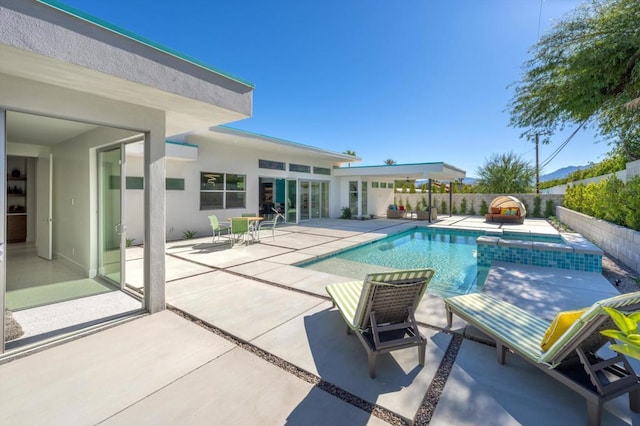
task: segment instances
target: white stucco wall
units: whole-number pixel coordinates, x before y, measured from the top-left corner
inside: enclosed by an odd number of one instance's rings
[[[95,172],[90,166],[95,159],[95,153],[92,149],[140,131],[150,131],[157,143],[164,144],[164,116],[163,112],[40,83],[0,74],[0,85],[1,89],[0,106],[9,110],[21,111],[114,127],[83,135],[51,148],[54,158],[53,170],[54,182],[54,253],[68,259],[90,274],[95,272],[95,253],[98,248],[90,242],[95,240],[97,233],[94,217],[97,211],[95,185]],[[32,150],[34,154],[47,148],[29,150],[12,144],[9,148],[8,155],[26,155]],[[116,128],[136,129],[136,131],[123,131]]]
[[[340,196],[339,179],[324,175],[265,169],[258,168],[258,159],[271,160],[332,169],[334,162],[323,160],[317,155],[305,155],[276,151],[266,142],[263,149],[254,149],[248,150],[240,144],[219,143],[192,135],[188,142],[197,146],[198,157],[196,161],[166,159],[166,178],[183,178],[185,182],[185,190],[166,190],[167,215],[166,226],[167,240],[181,240],[185,231],[196,231],[198,236],[212,235],[208,216],[215,213],[220,221],[247,212],[256,212],[260,211],[259,198],[259,178],[292,179],[325,182],[329,182],[330,200],[330,217],[338,217],[340,213]],[[216,172],[242,174],[246,175],[246,208],[219,210],[200,210],[200,172]],[[134,244],[140,244],[142,240],[141,224],[139,214],[142,190],[127,190],[127,236],[134,239]],[[142,176],[142,161],[140,156],[132,155],[127,160],[127,176]],[[221,138],[228,138],[228,135],[221,135]]]

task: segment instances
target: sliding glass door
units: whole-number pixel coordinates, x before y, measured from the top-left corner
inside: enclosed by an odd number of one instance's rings
[[[124,199],[124,177],[123,168],[124,160],[123,156],[124,146],[118,146],[98,152],[99,194],[98,216],[99,228],[98,272],[100,277],[123,289],[125,284],[124,269],[124,258],[126,243],[126,227],[123,223]]]

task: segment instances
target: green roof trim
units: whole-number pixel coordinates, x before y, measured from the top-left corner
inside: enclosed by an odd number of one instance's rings
[[[254,89],[254,84],[228,73],[222,71],[199,60],[172,49],[120,27],[56,0],[35,0],[41,3],[58,10],[122,36],[192,64],[217,74]]]
[[[429,162],[425,163],[410,163],[404,164],[384,165],[368,165],[370,166],[364,165],[360,166],[342,167],[341,168],[349,169],[362,168],[382,168],[384,167],[389,168],[407,166],[419,166],[437,164],[446,164],[443,162]]]
[[[198,148],[198,145],[185,142],[184,142],[165,140],[165,143],[170,144],[178,145],[182,146],[193,147]]]
[[[354,161],[361,161],[360,157],[350,155],[317,147],[310,145],[300,143],[287,140],[258,133],[245,130],[243,130],[226,125],[218,125],[211,129],[220,128],[225,129],[230,131],[243,133],[247,135],[261,138],[265,139],[269,139],[273,141],[287,144],[298,147],[336,156],[344,157],[346,162],[348,157]]]

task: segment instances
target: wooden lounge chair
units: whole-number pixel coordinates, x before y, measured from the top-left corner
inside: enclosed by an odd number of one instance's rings
[[[625,311],[640,311],[640,291],[601,300],[585,310],[578,319],[569,326],[546,351],[542,351],[540,344],[552,323],[518,307],[485,294],[469,294],[445,299],[449,328],[454,313],[495,340],[498,362],[504,365],[507,348],[514,352],[586,399],[589,425],[600,425],[603,403],[628,392],[631,411],[640,412],[640,383],[628,360],[622,355],[618,354],[606,360],[595,353],[613,340],[602,335],[599,331],[617,328],[601,307],[610,307]]]
[[[363,281],[354,281],[329,285],[326,289],[332,299],[334,307],[338,308],[347,325],[347,334],[354,332],[367,352],[368,356],[369,376],[375,378],[375,362],[378,354],[415,346],[418,346],[419,364],[424,366],[426,338],[419,333],[414,313],[434,273],[434,269],[421,269],[419,270],[406,270],[368,274]]]

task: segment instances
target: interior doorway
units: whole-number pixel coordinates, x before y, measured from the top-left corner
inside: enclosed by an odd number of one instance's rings
[[[122,204],[114,204],[111,198],[113,190],[101,200],[97,188],[101,179],[111,186],[118,178],[117,191],[124,199],[120,157],[117,161],[119,168],[100,168],[99,147],[141,134],[137,132],[12,111],[8,111],[2,119],[6,128],[6,139],[0,140],[3,147],[7,170],[4,174],[4,213],[6,231],[0,239],[5,245],[6,261],[0,275],[0,287],[9,321],[5,321],[5,343],[3,350],[12,349],[47,339],[142,310],[141,298],[121,290],[125,275],[124,246],[122,240],[110,243],[110,249],[116,247],[119,255],[117,262],[109,251],[109,262],[99,262],[98,234],[100,215],[96,214],[98,206],[106,206],[110,213],[117,209],[121,210]],[[118,219],[109,215],[112,224]]]

